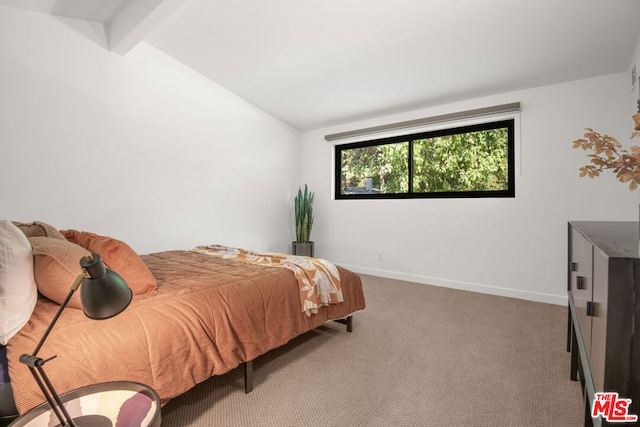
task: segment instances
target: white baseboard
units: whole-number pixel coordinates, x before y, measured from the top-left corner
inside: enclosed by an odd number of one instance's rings
[[[448,280],[444,279],[412,274],[403,273],[392,271],[376,269],[336,263],[341,266],[357,273],[424,284],[494,295],[514,298],[557,305],[568,306],[568,296],[547,294],[504,288],[472,283]]]

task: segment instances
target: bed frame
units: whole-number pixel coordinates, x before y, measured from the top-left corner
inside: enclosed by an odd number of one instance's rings
[[[245,393],[247,394],[251,392],[254,388],[253,375],[253,360],[242,363],[243,369],[244,383]],[[346,325],[347,332],[353,332],[353,316],[351,315],[343,319],[336,319],[333,321]]]

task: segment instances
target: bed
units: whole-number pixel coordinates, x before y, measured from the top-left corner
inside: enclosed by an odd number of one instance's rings
[[[336,320],[343,322],[351,330],[351,315],[365,308],[365,300],[359,275],[338,266],[341,284],[342,302],[319,306],[315,313],[305,313],[301,308],[300,287],[293,272],[287,269],[247,263],[188,250],[173,250],[138,256],[155,280],[155,288],[135,294],[131,304],[121,315],[100,322],[88,319],[80,309],[66,308],[39,354],[43,359],[57,354],[57,359],[47,362],[47,373],[59,393],[99,382],[126,380],[147,384],[155,389],[164,403],[214,375],[221,375],[242,365],[245,373],[245,392],[252,390],[251,362],[257,357],[329,321]],[[22,353],[31,353],[60,305],[48,298],[40,296],[28,321],[6,344],[8,371],[17,410],[23,413],[44,401],[27,368],[17,360]],[[36,262],[39,255],[33,245]]]

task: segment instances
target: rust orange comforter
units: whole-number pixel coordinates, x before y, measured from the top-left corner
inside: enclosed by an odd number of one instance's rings
[[[355,273],[338,267],[342,282],[344,302],[321,307],[317,314],[307,317],[301,310],[298,284],[292,271],[221,259],[188,251],[168,251],[141,256],[158,281],[158,289],[153,294],[136,296],[127,310],[112,319],[97,321],[86,318],[80,309],[66,308],[38,355],[44,359],[58,355],[44,366],[58,393],[99,382],[123,380],[140,382],[152,386],[158,393],[164,403],[212,376],[226,373],[245,361],[249,361],[330,320],[342,318],[366,307],[360,279]],[[32,352],[59,306],[41,297],[28,324],[8,342],[9,373],[18,410],[23,413],[44,401],[27,367],[18,361],[20,354]]]

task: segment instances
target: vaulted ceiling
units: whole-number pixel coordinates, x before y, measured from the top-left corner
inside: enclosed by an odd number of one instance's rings
[[[0,0],[0,6],[18,7],[44,13],[92,21],[103,25],[110,48],[115,54],[126,54],[143,40],[293,127],[304,130],[493,94],[627,71],[640,35],[640,0],[393,0],[81,0]]]

